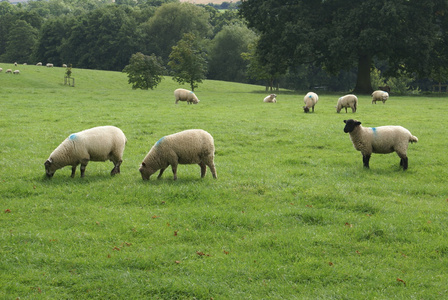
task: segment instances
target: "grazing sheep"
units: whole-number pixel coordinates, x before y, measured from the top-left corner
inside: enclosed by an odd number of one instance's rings
[[[12,75],[12,69],[7,69],[5,73],[11,73]]]
[[[372,104],[375,103],[376,105],[376,101],[382,101],[383,103],[383,105],[388,98],[389,98],[389,94],[386,92],[381,90],[377,90],[372,93]]]
[[[362,153],[364,167],[369,168],[369,161],[372,153],[377,153],[384,154],[396,152],[400,158],[400,165],[405,171],[408,167],[408,163],[407,150],[409,142],[414,143],[418,142],[418,138],[410,133],[410,131],[400,126],[383,126],[371,128],[361,126],[361,122],[353,119],[344,120],[345,125],[344,132],[350,134],[350,138],[353,144],[354,148]]]
[[[14,66],[17,66],[17,62],[14,62]]]
[[[0,68],[0,72],[4,71],[2,70],[4,69]]]
[[[277,102],[276,98],[276,94],[272,94],[268,95],[268,96],[264,98],[263,102],[268,103],[275,103]]]
[[[23,63],[23,65],[27,65],[27,63]]]
[[[102,126],[96,127],[72,134],[63,141],[51,154],[45,163],[46,175],[51,178],[57,170],[68,165],[72,165],[72,170],[71,177],[74,178],[77,165],[81,164],[81,177],[84,177],[86,167],[89,161],[104,161],[109,160],[114,163],[114,167],[111,172],[111,176],[120,173],[120,166],[122,162],[122,157],[126,142],[126,138],[123,132],[119,128],[112,126]]]
[[[184,89],[177,89],[174,91],[175,101],[176,99],[175,104],[179,103],[177,102],[180,101],[187,101],[187,104],[196,104],[200,102],[200,101],[195,94],[191,91]]]
[[[357,109],[358,102],[358,98],[354,95],[353,94],[349,94],[339,98],[337,104],[336,109],[338,114],[340,112],[342,108],[345,108],[346,114],[347,112],[347,108],[349,107],[351,108],[353,113],[355,113]]]
[[[48,63],[47,62],[46,67],[52,67],[55,66],[51,63]]]
[[[174,176],[175,181],[177,178],[177,168],[178,164],[198,164],[201,168],[201,179],[206,175],[206,166],[209,167],[214,178],[217,178],[214,162],[214,154],[215,150],[213,137],[206,131],[199,129],[192,129],[165,136],[156,142],[144,159],[139,169],[141,173],[143,180],[149,180],[150,176],[160,169],[160,172],[157,178],[161,177],[165,169],[170,165]]]
[[[13,70],[13,74],[20,74],[20,71],[19,70],[15,70],[14,72]]]
[[[316,93],[312,92],[309,92],[305,95],[304,100],[305,106],[303,106],[304,112],[307,113],[309,112],[310,108],[312,108],[312,112],[314,112],[314,107],[315,105],[318,101],[318,96]]]
[[[67,64],[62,64],[63,69],[64,68],[67,68]]]
[[[43,63],[39,62],[35,65],[38,66],[42,66],[42,64]]]

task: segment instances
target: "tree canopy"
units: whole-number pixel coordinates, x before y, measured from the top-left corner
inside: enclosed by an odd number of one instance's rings
[[[310,0],[289,1],[285,0],[248,0],[242,2],[240,13],[248,22],[249,26],[261,32],[257,50],[260,57],[275,57],[278,61],[286,60],[289,66],[312,62],[316,62],[332,73],[357,67],[358,71],[355,92],[369,93],[373,90],[370,81],[370,72],[374,59],[387,60],[389,73],[393,74],[403,68],[424,76],[429,73],[432,50],[440,35],[440,19],[447,11],[447,0],[330,0],[326,1]]]

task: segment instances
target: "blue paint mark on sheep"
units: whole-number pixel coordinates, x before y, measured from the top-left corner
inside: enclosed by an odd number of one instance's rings
[[[373,129],[372,127],[372,130],[375,136],[377,133],[375,126]]]
[[[160,138],[156,143],[156,147],[157,146],[163,141],[165,137]]]
[[[76,138],[76,134],[72,134],[69,136],[69,140],[75,140]]]

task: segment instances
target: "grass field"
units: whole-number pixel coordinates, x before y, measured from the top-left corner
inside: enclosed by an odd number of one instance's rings
[[[448,299],[448,179],[446,150],[448,103],[447,96],[391,97],[388,102],[371,105],[369,96],[361,96],[358,113],[336,113],[334,107],[339,95],[320,95],[315,113],[303,114],[303,94],[279,90],[276,104],[261,103],[266,94],[263,87],[206,80],[195,92],[201,101],[198,105],[174,104],[173,90],[179,86],[168,77],[153,91],[131,90],[123,73],[73,69],[76,87],[63,86],[64,69],[20,65],[21,75],[0,74],[0,298],[7,299],[276,299]],[[45,178],[43,164],[53,150],[71,133],[99,125],[115,125],[123,130],[128,139],[120,174],[111,178],[112,163],[90,162],[82,179],[78,168],[75,178],[70,178],[70,167],[58,170],[52,179]],[[169,168],[160,180],[143,181],[137,169],[152,145],[162,136],[189,128],[202,128],[215,136],[217,180],[208,171],[202,180],[199,165],[181,165],[178,169],[178,180],[174,182]],[[408,146],[409,170],[401,172],[397,155],[372,155],[369,170],[363,168],[361,154],[354,149],[348,135],[343,132],[343,120],[356,117],[364,126],[403,125],[419,138],[419,143]],[[13,65],[0,64],[4,70]]]

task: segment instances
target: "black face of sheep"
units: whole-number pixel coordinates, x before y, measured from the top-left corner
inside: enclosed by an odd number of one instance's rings
[[[361,122],[353,120],[354,119],[350,119],[348,120],[344,120],[344,122],[346,125],[344,128],[344,132],[347,133],[352,132],[356,127],[357,126],[361,125]]]
[[[57,170],[52,163],[51,159],[49,159],[44,163],[46,174],[46,175],[48,178],[52,178],[56,170]]]
[[[140,172],[143,180],[149,180],[150,176],[156,172],[156,171],[153,170],[147,167],[147,166],[143,161],[139,169]]]
[[[310,111],[308,107],[304,106],[303,107],[305,113],[309,113],[309,111]]]

